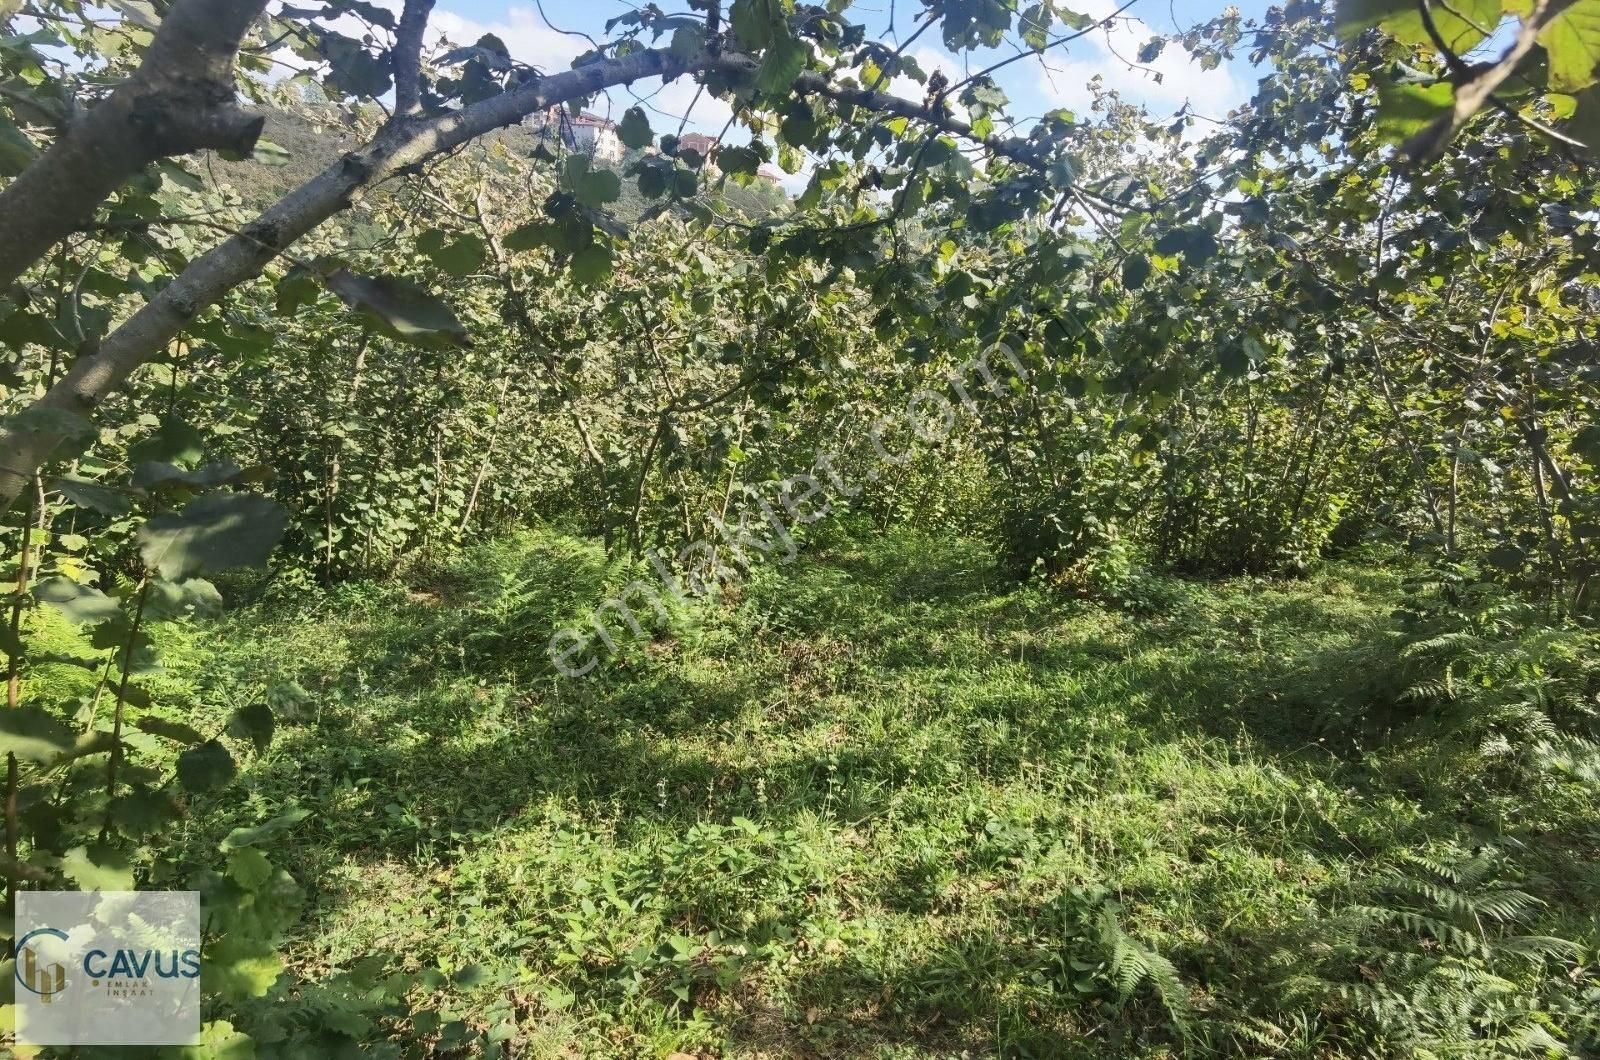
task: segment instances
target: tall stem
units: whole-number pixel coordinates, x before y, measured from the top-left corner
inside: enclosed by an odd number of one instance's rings
[[[20,629],[24,598],[31,577],[32,559],[32,540],[35,518],[41,514],[42,507],[39,503],[42,486],[39,476],[34,474],[34,491],[30,495],[24,521],[14,600],[9,618],[10,648],[7,672],[7,707],[12,710],[20,708],[20,674],[21,664]],[[19,768],[15,753],[8,753],[5,810],[6,852],[7,857],[6,912],[14,911],[19,830],[18,795],[19,787]]]
[[[107,808],[100,836],[102,842],[109,838],[121,755],[120,750],[120,740],[123,718],[123,711],[130,680],[132,660],[136,647],[151,582],[147,572],[140,584],[131,631],[124,648],[120,677],[114,707],[112,738],[107,777]]]
[[[342,470],[342,456],[346,440],[342,432],[335,440],[325,492],[324,580],[331,583],[333,579],[335,540],[335,514]],[[361,391],[370,337],[364,331],[358,345],[353,367],[350,389],[346,400],[344,412],[353,412]]]

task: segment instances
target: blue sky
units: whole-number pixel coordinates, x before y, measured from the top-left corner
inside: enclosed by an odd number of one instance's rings
[[[1033,117],[1057,106],[1086,112],[1091,98],[1087,85],[1094,77],[1157,114],[1172,114],[1187,100],[1200,113],[1219,117],[1248,98],[1257,76],[1242,59],[1213,71],[1203,71],[1178,49],[1168,49],[1154,65],[1161,78],[1128,67],[1119,56],[1132,60],[1140,45],[1154,33],[1170,33],[1219,14],[1226,5],[1212,0],[1140,0],[1125,14],[1132,19],[1051,52],[1046,68],[1033,59],[1015,63],[1001,74],[1001,82],[1012,102],[1013,118]],[[533,0],[440,0],[433,23],[457,43],[468,43],[484,31],[500,34],[517,58],[546,70],[566,68],[572,56],[589,47],[582,39],[551,30]],[[544,13],[555,26],[602,37],[605,20],[632,8],[623,0],[544,0]],[[633,93],[647,98],[656,132],[674,131],[695,91],[686,79],[670,86],[636,84]],[[926,71],[936,66],[957,74],[970,62],[981,67],[985,57],[960,58],[945,51],[932,30],[913,44],[909,52]],[[690,115],[687,128],[716,134],[727,120],[729,109],[718,100],[702,98]],[[849,13],[884,40],[889,18],[890,0],[860,0]],[[1069,7],[1096,18],[1115,9],[1113,0],[1070,0]],[[618,115],[636,100],[626,91],[613,91],[609,101],[597,101],[595,109]],[[921,5],[903,0],[897,3],[898,28],[907,30]],[[1260,17],[1267,5],[1265,0],[1246,0],[1238,5],[1247,17]],[[906,82],[891,86],[902,95],[921,95],[916,85]],[[671,0],[658,0],[670,14],[688,6]]]

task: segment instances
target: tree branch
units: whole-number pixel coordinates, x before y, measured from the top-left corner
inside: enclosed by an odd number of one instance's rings
[[[906,99],[879,91],[836,85],[819,75],[807,73],[796,79],[795,88],[800,93],[817,93],[842,104],[858,106],[871,111],[904,117],[979,145],[995,155],[1041,173],[1047,169],[1045,152],[1024,140],[992,134],[985,136],[976,135],[970,124],[952,115],[941,106]],[[1100,198],[1086,189],[1081,189],[1085,195]],[[754,69],[750,60],[744,58],[743,63]]]
[[[532,112],[607,88],[652,76],[675,77],[691,67],[664,49],[642,51],[560,73],[458,110],[419,121],[391,120],[371,143],[347,155],[275,203],[241,231],[190,263],[168,286],[107,336],[96,354],[84,357],[30,409],[46,409],[85,419],[139,367],[156,356],[201,312],[239,285],[257,276],[281,251],[354,202],[361,191],[389,177],[408,171],[493,129],[511,125]],[[0,472],[0,511],[8,509],[34,471],[47,461],[67,437],[56,417],[41,417],[0,430],[0,453],[7,454]]]
[[[424,34],[436,0],[406,0],[399,24],[393,49],[394,75],[396,90],[395,114],[403,116],[420,111],[421,82],[421,53]]]
[[[355,201],[363,191],[391,177],[404,174],[492,130],[514,124],[535,111],[649,77],[673,78],[685,73],[719,69],[749,73],[757,66],[748,56],[703,54],[686,60],[665,49],[644,49],[539,79],[464,108],[426,118],[395,115],[369,144],[347,155],[276,202],[242,230],[190,263],[171,283],[107,336],[96,354],[83,357],[29,409],[53,412],[0,430],[0,513],[9,508],[33,473],[49,460],[71,432],[62,426],[62,413],[85,420],[134,370],[153,359],[205,309],[220,301],[229,291],[255,277],[285,249]],[[819,76],[807,74],[795,81],[796,92],[818,92],[840,102],[919,120],[936,129],[980,143],[993,153],[1040,171],[1045,168],[1044,152],[1022,140],[995,136],[977,137],[969,125],[944,111],[882,93],[836,86]],[[72,217],[64,227],[71,232],[80,220]]]
[[[233,61],[245,34],[265,6],[266,0],[177,0],[160,26],[137,73],[68,129],[55,144],[0,193],[0,289],[8,286],[94,211],[121,184],[154,160],[203,148],[225,148],[248,154],[260,133],[264,119],[236,106]]]
[[[1399,152],[1412,163],[1419,165],[1432,161],[1443,153],[1455,136],[1485,104],[1494,102],[1493,94],[1537,45],[1539,34],[1550,21],[1572,4],[1573,0],[1533,0],[1530,11],[1524,15],[1516,37],[1498,60],[1491,64],[1469,67],[1447,47],[1433,22],[1428,0],[1418,0],[1426,29],[1455,76],[1454,102],[1450,111],[1402,144]]]

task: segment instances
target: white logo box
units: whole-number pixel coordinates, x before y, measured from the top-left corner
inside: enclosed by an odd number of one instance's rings
[[[30,1045],[197,1045],[200,1029],[200,911],[198,891],[149,891],[57,892],[23,891],[17,893],[15,984],[18,1043]]]

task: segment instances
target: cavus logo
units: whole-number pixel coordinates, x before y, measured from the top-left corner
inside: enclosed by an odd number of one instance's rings
[[[17,894],[14,955],[16,1042],[25,1045],[194,1045],[199,1039],[202,965],[199,896],[193,891],[119,891],[73,892],[24,891]]]
[[[17,981],[26,989],[39,996],[43,1003],[48,1004],[55,1000],[66,989],[66,967],[59,963],[42,961],[38,947],[29,943],[40,936],[54,937],[64,942],[68,940],[67,933],[47,926],[30,932],[18,941],[15,971]]]

